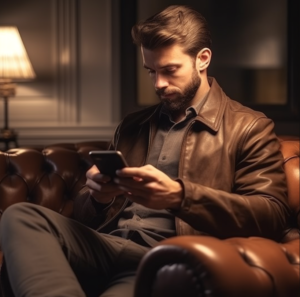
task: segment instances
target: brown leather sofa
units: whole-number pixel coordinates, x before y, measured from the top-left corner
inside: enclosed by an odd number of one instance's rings
[[[135,297],[215,296],[233,297],[237,296],[266,297],[270,296],[285,297],[300,296],[299,254],[300,220],[299,181],[299,139],[282,139],[282,152],[284,156],[289,190],[289,203],[293,212],[293,218],[292,227],[280,243],[261,238],[233,238],[225,240],[202,236],[194,236],[176,237],[163,241],[146,255],[139,267],[135,292]],[[106,149],[109,144],[105,141],[95,141],[72,144],[56,144],[45,147],[23,148],[10,149],[6,152],[0,152],[0,217],[9,205],[23,201],[28,201],[48,207],[66,216],[70,216],[73,208],[72,200],[76,195],[85,182],[85,172],[93,164],[88,155],[89,150]],[[13,296],[7,278],[4,261],[1,271],[1,285],[0,296]]]
[[[185,296],[226,297],[295,297],[300,296],[300,262],[299,258],[300,250],[300,223],[299,152],[299,139],[291,137],[282,137],[281,148],[285,161],[284,167],[287,175],[289,205],[293,213],[291,227],[280,243],[267,239],[255,237],[249,238],[232,238],[224,240],[202,236],[184,236],[171,238],[163,241],[146,255],[140,264],[137,274],[135,297],[181,297]]]
[[[82,142],[73,144],[69,143],[63,143],[55,144],[44,147],[41,146],[17,148],[11,149],[6,152],[0,152],[0,225],[1,223],[1,217],[6,208],[15,203],[26,201],[45,206],[58,212],[65,216],[70,217],[73,209],[73,199],[85,183],[86,179],[85,174],[87,170],[93,163],[88,154],[92,150],[107,149],[109,144],[107,141],[94,141],[90,142]],[[0,283],[0,297],[14,297],[7,277],[4,261],[1,268]],[[0,266],[2,262],[2,254],[0,250]]]

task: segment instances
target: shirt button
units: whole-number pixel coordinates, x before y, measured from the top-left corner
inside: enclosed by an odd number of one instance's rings
[[[163,155],[162,160],[166,160],[166,156],[164,156]]]

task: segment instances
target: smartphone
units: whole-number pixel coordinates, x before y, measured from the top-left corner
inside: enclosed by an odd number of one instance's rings
[[[116,170],[123,168],[128,166],[126,161],[121,152],[120,151],[98,150],[96,151],[90,151],[89,154],[92,159],[93,159],[94,163],[97,167],[101,173],[107,175],[111,177],[115,177],[116,175]]]

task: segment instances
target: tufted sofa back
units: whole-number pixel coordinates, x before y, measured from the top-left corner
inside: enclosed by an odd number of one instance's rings
[[[54,210],[66,216],[70,216],[72,212],[73,206],[72,200],[85,183],[86,178],[85,174],[88,168],[93,164],[88,154],[90,150],[107,149],[110,142],[102,141],[94,141],[92,142],[82,142],[73,144],[69,143],[54,144],[46,147],[22,148],[11,149],[6,152],[0,152],[0,221],[2,212],[9,206],[14,203],[26,201],[42,205]],[[299,233],[300,225],[299,154],[299,139],[294,137],[280,136],[281,145],[281,149],[284,159],[284,166],[287,176],[289,204],[293,213],[293,230],[287,234],[287,241],[291,233]]]
[[[19,148],[11,149],[6,152],[0,152],[0,221],[3,211],[10,205],[18,202],[27,201],[45,206],[54,210],[66,216],[70,216],[73,209],[73,205],[72,200],[85,183],[85,174],[88,168],[93,164],[88,154],[92,150],[107,149],[110,143],[106,141],[89,141],[91,142],[67,143],[60,143],[44,147],[24,148]],[[300,230],[299,165],[299,139],[295,137],[280,136],[281,149],[284,159],[284,168],[287,174],[288,193],[289,201],[293,214],[293,226]]]
[[[189,255],[186,251],[195,247],[200,261],[198,262],[191,258],[196,267],[197,272],[205,266],[210,268],[215,274],[201,273],[201,277],[214,277],[210,283],[216,283],[218,291],[222,286],[233,291],[237,288],[246,288],[245,292],[236,296],[250,296],[247,288],[252,287],[263,296],[274,296],[273,285],[280,296],[299,296],[294,294],[285,294],[286,291],[294,292],[294,282],[299,289],[299,240],[300,228],[299,149],[299,139],[292,139],[285,137],[281,139],[281,149],[284,159],[284,167],[287,178],[289,204],[293,214],[292,226],[283,241],[284,243],[279,245],[272,241],[258,238],[231,238],[223,241],[208,237],[183,237],[184,241],[180,243],[181,237],[175,237],[169,240],[173,245],[184,246],[189,245],[183,254],[186,259]],[[73,205],[72,201],[85,182],[85,172],[93,164],[87,153],[91,150],[108,148],[108,142],[88,142],[73,144],[59,144],[41,148],[28,148],[12,149],[7,152],[0,152],[0,210],[2,214],[9,205],[23,201],[28,201],[48,207],[66,216],[71,216]],[[158,267],[161,261],[152,257],[150,252],[144,263],[151,263],[150,268],[144,264],[146,273],[139,271],[137,285],[136,296],[148,296],[146,292],[150,292],[149,285],[151,281],[152,266]],[[176,274],[180,265],[172,265],[170,269],[161,270],[167,273],[166,277],[157,277],[163,289],[168,282],[173,287]],[[8,282],[3,263],[0,279],[4,286],[0,291],[12,290],[6,287]],[[167,253],[161,257],[164,263],[175,252],[167,249]],[[193,277],[191,282],[187,277],[187,288],[191,288],[195,278],[193,272],[188,274]],[[179,277],[180,281],[184,280],[180,269]],[[175,254],[176,262],[181,259]],[[252,265],[245,265],[246,259]],[[155,286],[159,292],[160,286]],[[264,295],[265,291],[272,292]],[[0,266],[2,261],[0,252]],[[158,296],[165,296],[164,292]],[[234,296],[222,294],[221,296]],[[12,296],[10,293],[4,296]],[[227,272],[230,266],[230,273]],[[204,247],[203,252],[200,247]]]
[[[74,144],[55,144],[47,147],[23,148],[10,149],[8,152],[0,152],[0,219],[3,212],[6,208],[12,204],[25,201],[39,204],[54,210],[66,216],[70,216],[72,212],[73,204],[72,200],[85,183],[86,178],[85,174],[88,168],[93,164],[88,154],[90,150],[108,149],[109,142],[103,141],[94,141],[92,142],[82,142]]]
[[[300,262],[299,257],[300,227],[299,170],[299,138],[281,137],[281,149],[284,159],[284,167],[286,174],[288,190],[288,200],[292,213],[292,220],[291,225],[282,241],[278,243],[269,239],[258,237],[234,237],[223,240],[208,236],[178,236],[164,240],[144,256],[137,271],[134,297],[167,296],[179,297],[184,296],[195,296],[266,297],[300,297],[300,278],[299,274]]]
[[[281,137],[281,151],[283,155],[284,159],[284,168],[286,173],[288,192],[288,200],[290,207],[292,211],[292,225],[295,229],[290,230],[286,237],[283,241],[289,241],[295,237],[299,237],[300,231],[300,169],[300,161],[299,157],[300,153],[300,143],[299,138],[293,137]]]

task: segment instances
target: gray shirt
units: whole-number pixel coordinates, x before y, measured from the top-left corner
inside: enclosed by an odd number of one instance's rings
[[[176,235],[175,226],[175,219],[173,215],[166,210],[156,210],[148,208],[136,203],[131,203],[123,212],[118,224],[118,228],[112,232],[110,234],[133,240],[139,244],[152,247],[159,241],[166,238],[171,237]],[[172,121],[171,116],[167,110],[162,108],[159,118],[159,128],[155,136],[148,158],[147,163],[152,165],[174,179],[178,178],[178,168],[183,136],[188,125],[197,114],[205,100],[201,100],[200,104],[194,108],[194,106],[187,108],[186,115],[181,121],[176,123]]]

